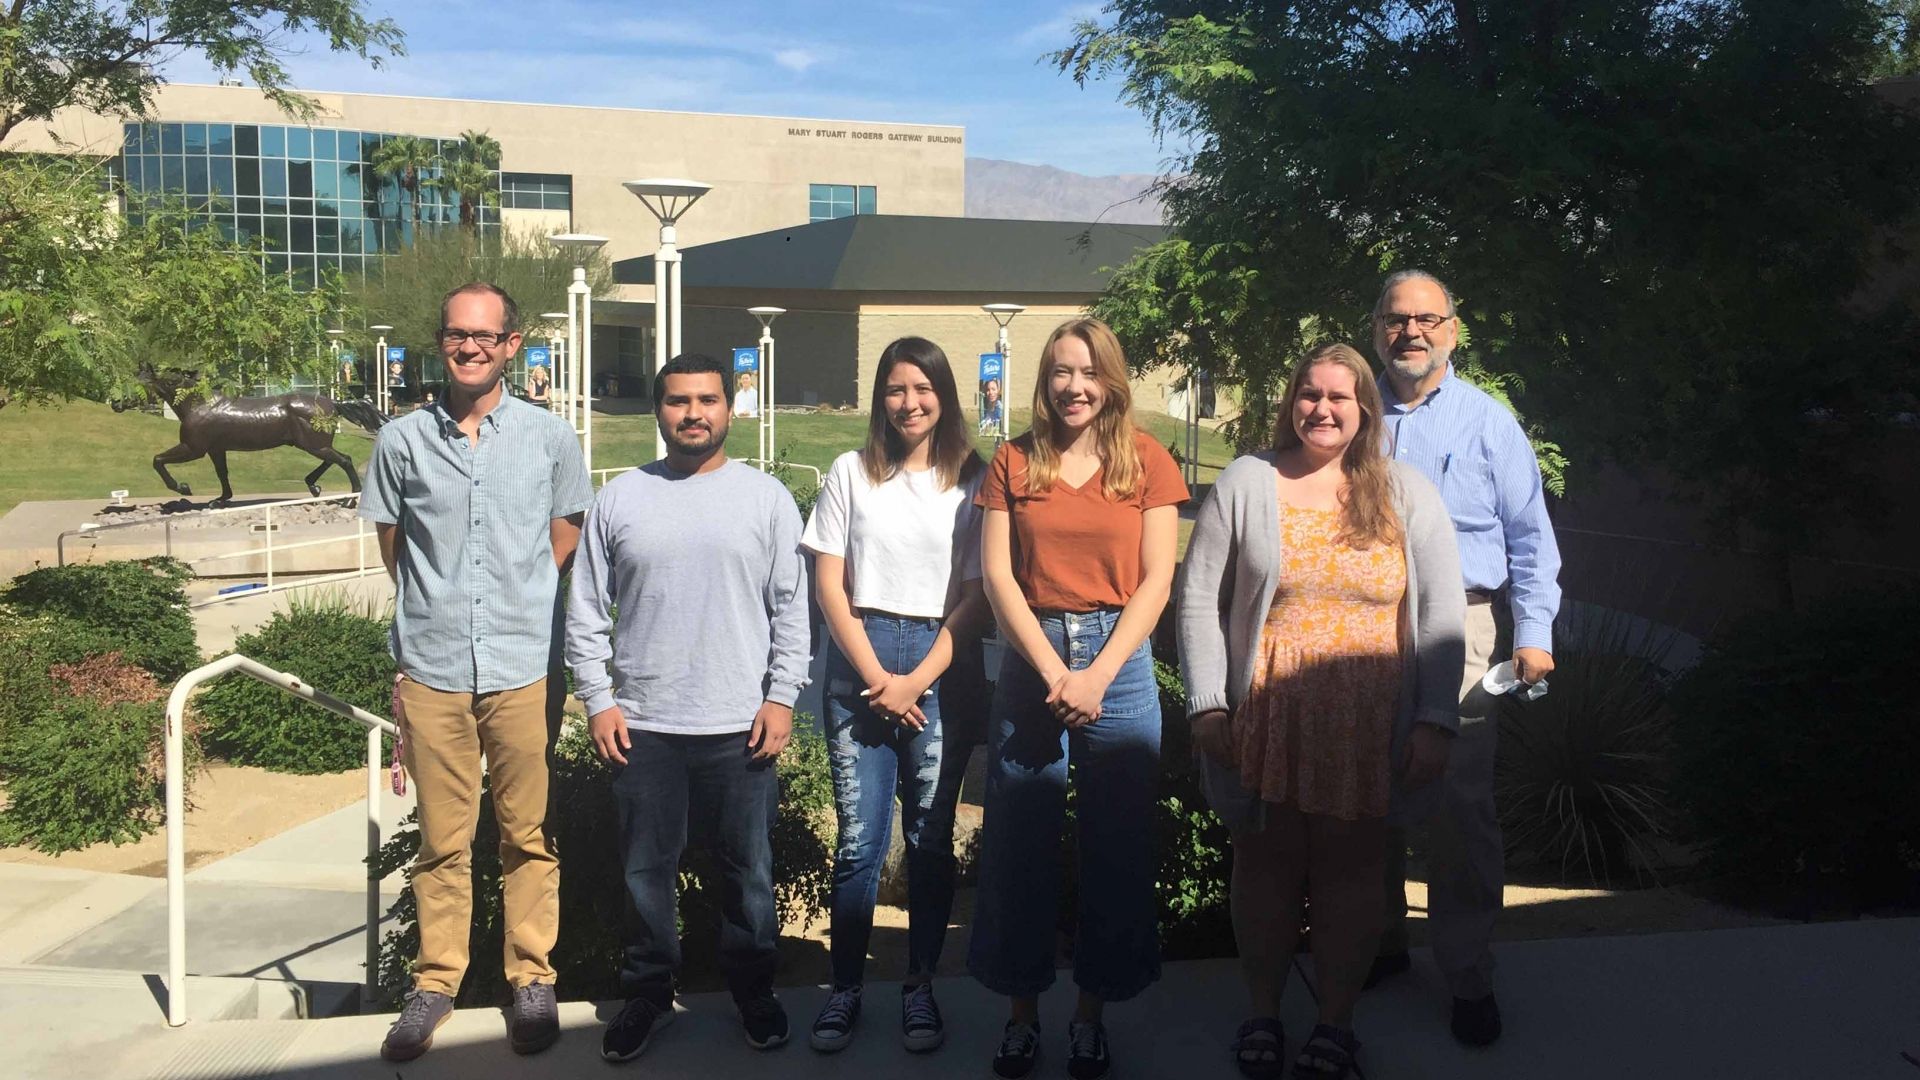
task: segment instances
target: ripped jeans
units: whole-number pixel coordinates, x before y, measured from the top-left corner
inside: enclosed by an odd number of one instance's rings
[[[918,733],[879,716],[859,694],[866,686],[836,644],[829,642],[825,725],[837,811],[838,832],[831,905],[831,959],[835,986],[861,985],[880,879],[891,840],[893,801],[900,800],[908,889],[908,976],[930,976],[937,966],[951,913],[957,869],[953,845],[954,812],[970,749],[979,739],[965,735],[982,727],[984,699],[984,678],[979,649],[956,646],[954,661],[919,705],[928,722]],[[911,672],[931,650],[940,628],[940,620],[868,613],[863,619],[864,631],[883,668],[896,674]]]

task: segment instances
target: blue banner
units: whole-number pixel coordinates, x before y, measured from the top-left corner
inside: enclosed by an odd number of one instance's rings
[[[733,364],[735,373],[754,372],[758,370],[760,359],[760,349],[756,347],[737,347],[733,349]]]
[[[989,380],[1002,378],[1004,354],[996,353],[979,354],[980,368],[979,381],[983,383]]]
[[[526,367],[551,367],[551,348],[544,346],[528,346],[523,351]]]
[[[402,346],[389,346],[387,349],[387,356],[386,358],[389,363],[404,363],[406,359],[406,348]]]

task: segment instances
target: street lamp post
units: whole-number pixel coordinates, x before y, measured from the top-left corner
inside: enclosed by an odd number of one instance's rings
[[[676,246],[676,225],[678,218],[711,189],[711,185],[698,181],[669,178],[648,178],[623,182],[623,186],[640,200],[660,223],[660,238],[654,266],[655,361],[654,372],[658,372],[672,356],[679,354],[682,348],[682,321],[680,267],[681,255]],[[665,441],[656,429],[656,460],[665,458]]]
[[[566,328],[566,311],[541,311],[540,316],[547,324],[547,344],[552,358],[547,369],[547,412],[566,410],[566,385],[563,381],[568,363],[572,363],[561,346]],[[568,411],[565,418],[572,424],[572,411]]]
[[[581,436],[584,463],[590,477],[593,469],[591,404],[592,396],[592,290],[586,279],[585,260],[596,250],[608,242],[606,237],[589,234],[563,233],[549,236],[549,241],[563,250],[574,252],[577,260],[568,290],[568,353],[575,377],[576,395],[580,411],[577,429]]]
[[[342,347],[341,338],[346,331],[338,329],[329,329],[324,332],[328,337],[331,365],[328,382],[338,386],[336,397],[344,396],[346,389],[345,381],[340,377],[341,367],[340,359]]]
[[[1010,353],[1008,334],[1008,326],[1013,317],[1025,310],[1024,305],[1009,303],[982,304],[982,309],[994,319],[997,325],[997,350],[1001,356],[1001,404],[999,428],[996,434],[996,442],[1005,442],[1009,436],[1011,415],[1012,363]]]
[[[391,325],[377,324],[368,328],[378,334],[376,349],[375,366],[377,373],[377,407],[383,415],[391,415],[389,366],[387,360],[387,344],[385,334],[395,328]]]
[[[762,329],[759,343],[762,365],[762,381],[760,407],[761,416],[759,429],[760,455],[763,469],[771,466],[775,452],[776,417],[775,404],[775,344],[770,327],[774,318],[786,311],[781,307],[759,306],[747,309],[760,323]]]

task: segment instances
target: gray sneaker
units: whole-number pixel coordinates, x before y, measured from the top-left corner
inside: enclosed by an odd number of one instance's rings
[[[509,1029],[512,1049],[519,1054],[532,1054],[548,1049],[560,1036],[557,1012],[557,999],[552,984],[532,983],[514,990]]]
[[[382,1058],[400,1063],[418,1058],[430,1048],[437,1028],[450,1017],[454,1009],[453,999],[446,994],[415,989],[407,993],[401,1013],[391,1027],[381,1047]]]

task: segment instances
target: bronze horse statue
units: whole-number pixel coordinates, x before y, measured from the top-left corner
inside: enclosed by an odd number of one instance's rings
[[[321,464],[304,478],[312,496],[320,495],[318,480],[329,466],[337,466],[347,474],[353,492],[360,491],[360,481],[351,458],[333,447],[335,417],[342,417],[373,433],[388,420],[367,400],[339,402],[324,394],[298,392],[268,397],[231,398],[219,393],[210,398],[192,393],[179,395],[190,378],[143,367],[138,378],[152,400],[172,406],[180,422],[178,444],[154,456],[153,467],[169,490],[190,497],[190,486],[173,478],[165,466],[209,457],[222,487],[221,496],[208,505],[216,507],[228,505],[233,499],[226,457],[228,451],[257,451],[292,445],[320,459]],[[115,410],[128,408],[128,402],[114,401]]]

